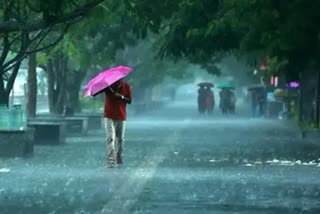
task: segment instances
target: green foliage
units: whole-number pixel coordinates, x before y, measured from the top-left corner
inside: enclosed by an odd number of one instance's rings
[[[128,0],[128,8],[134,17],[138,17],[146,27],[154,31],[160,31],[164,32],[164,37],[161,45],[160,54],[166,56],[186,57],[202,64],[207,61],[211,61],[214,56],[218,54],[232,52],[237,50],[247,54],[251,52],[261,51],[261,61],[269,57],[273,60],[270,66],[270,73],[290,72],[291,78],[294,78],[298,72],[305,68],[310,60],[319,58],[320,13],[317,11],[320,6],[320,1],[290,0],[275,1],[277,0],[254,1],[252,0],[229,0],[215,1],[205,0],[201,1],[197,0],[176,0],[174,4],[169,4],[160,0],[154,0],[156,8],[147,1],[137,0]],[[159,23],[159,18],[162,24],[152,26],[149,24],[155,22]],[[147,8],[153,14],[144,12]]]
[[[102,111],[104,107],[104,103],[103,99],[94,99],[86,97],[81,97],[80,100],[80,106],[83,111],[97,112],[101,112]]]
[[[69,27],[85,17],[91,9],[95,7],[105,0],[49,0],[45,1],[39,0],[2,0],[0,3],[0,44],[1,48],[0,53],[0,92],[1,102],[8,102],[8,98],[13,86],[21,64],[28,55],[50,49],[56,45],[63,37]],[[45,63],[50,58],[47,56],[40,56],[41,63]]]
[[[51,50],[39,57],[41,62],[46,62],[56,54],[62,52],[68,59],[68,70],[73,71],[81,71],[87,73],[96,71],[98,66],[100,68],[110,67],[118,50],[123,49],[126,44],[134,44],[135,39],[131,33],[130,35],[131,27],[131,20],[123,20],[125,17],[125,12],[119,1],[108,1],[92,10],[89,17],[76,25],[72,26],[64,37],[63,41],[62,41]]]
[[[318,124],[317,126],[317,124],[313,122],[314,123],[307,123],[306,125],[306,123],[302,125],[302,129],[305,131],[320,131],[320,128]]]

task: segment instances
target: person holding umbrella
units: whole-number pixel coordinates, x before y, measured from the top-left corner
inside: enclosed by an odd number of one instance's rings
[[[213,91],[212,91],[210,86],[207,86],[205,90],[206,90],[206,94],[205,92],[206,96],[205,101],[206,105],[206,109],[209,114],[212,114],[213,113],[214,105],[214,96]]]
[[[213,91],[210,89],[215,86],[212,83],[208,82],[203,82],[198,84],[199,88],[200,87],[198,91],[198,110],[200,114],[204,114],[207,111],[209,114],[212,113],[214,105],[214,98]]]
[[[234,113],[235,106],[235,95],[233,89],[234,91],[235,87],[233,83],[229,81],[225,82],[223,82],[219,84],[218,83],[218,88],[222,89],[221,90],[219,93],[220,98],[220,102],[219,106],[223,114]]]
[[[104,107],[105,127],[108,136],[107,141],[107,157],[108,167],[112,167],[116,164],[117,165],[123,164],[123,149],[125,129],[126,113],[126,105],[132,102],[130,85],[121,79],[109,87],[105,91],[105,103]]]
[[[198,110],[200,114],[204,114],[205,112],[205,96],[206,98],[205,94],[206,90],[205,92],[205,88],[204,86],[199,84],[200,88],[198,90]]]
[[[90,81],[85,87],[84,96],[96,96],[101,93],[105,94],[104,112],[105,124],[105,128],[107,137],[106,142],[107,166],[110,168],[123,164],[123,147],[125,139],[125,124],[127,117],[126,110],[127,104],[131,104],[132,100],[131,90],[129,85],[127,82],[123,81],[123,77],[127,75],[131,70],[131,68],[120,66],[108,70],[101,73]]]

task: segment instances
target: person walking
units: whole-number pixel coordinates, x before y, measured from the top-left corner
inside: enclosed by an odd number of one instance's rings
[[[210,87],[206,87],[206,99],[205,97],[206,103],[206,109],[209,114],[212,114],[213,113],[214,105],[214,96],[213,92]]]
[[[125,127],[127,116],[126,110],[127,104],[131,104],[132,100],[131,90],[129,84],[121,79],[104,90],[105,96],[104,112],[105,128],[107,137],[106,141],[107,157],[107,165],[110,169],[123,163],[123,148],[125,140]]]
[[[198,90],[198,110],[200,114],[204,114],[206,110],[206,91],[204,87],[205,86],[200,85],[200,88]]]
[[[251,93],[251,113],[253,118],[257,117],[258,101],[258,95],[257,91],[254,91],[254,89]]]
[[[235,114],[236,103],[237,99],[234,91],[231,91],[230,98],[230,113]]]

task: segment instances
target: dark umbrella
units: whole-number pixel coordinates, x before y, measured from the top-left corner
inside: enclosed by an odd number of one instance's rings
[[[218,84],[218,88],[223,89],[234,89],[235,87],[233,83],[231,82],[223,82]]]
[[[201,82],[203,83],[199,83],[198,86],[203,87],[214,87],[214,84],[209,82]]]

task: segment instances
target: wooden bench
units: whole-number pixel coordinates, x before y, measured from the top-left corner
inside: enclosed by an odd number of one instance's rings
[[[47,144],[54,145],[63,144],[65,141],[65,122],[56,120],[46,119],[40,119],[42,120],[36,119],[29,119],[27,123],[27,126],[33,128],[34,130],[34,143],[37,144]]]
[[[35,130],[27,128],[29,129],[16,130],[8,129],[7,130],[3,129],[0,130],[0,157],[22,157],[29,156],[33,154],[34,142],[34,131]]]

